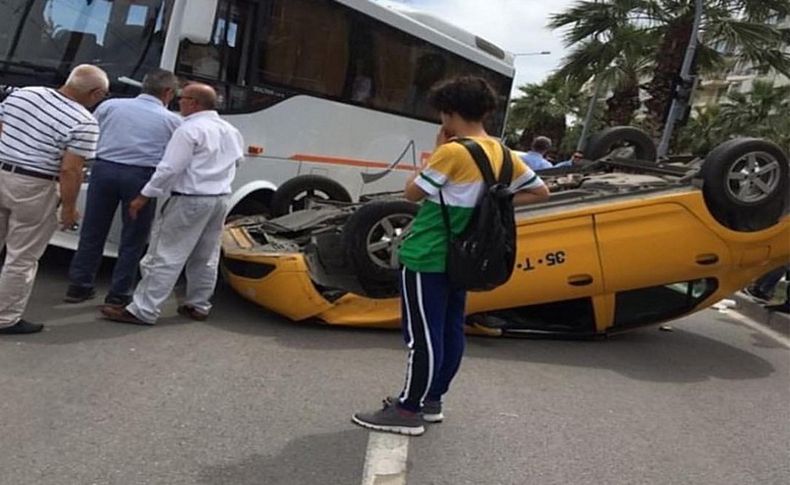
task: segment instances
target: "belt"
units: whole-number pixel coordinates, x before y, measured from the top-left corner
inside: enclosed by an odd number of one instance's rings
[[[122,167],[127,167],[137,169],[143,169],[153,171],[157,168],[155,166],[151,166],[137,165],[125,163],[116,162],[98,157],[94,159],[99,162],[110,164]]]
[[[53,181],[58,181],[59,179],[58,175],[53,175],[26,169],[16,164],[0,162],[0,168],[4,171],[37,178]]]
[[[171,191],[171,195],[174,196],[197,197],[220,197],[224,196],[229,195],[228,193],[214,194],[201,194],[183,193],[175,191]]]

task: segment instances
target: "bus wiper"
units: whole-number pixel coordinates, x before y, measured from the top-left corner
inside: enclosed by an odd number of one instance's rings
[[[117,78],[117,81],[123,84],[125,84],[138,88],[142,88],[142,82],[126,76],[121,76]]]

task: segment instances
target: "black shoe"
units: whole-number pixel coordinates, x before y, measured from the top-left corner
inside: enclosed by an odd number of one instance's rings
[[[74,285],[70,285],[67,290],[66,295],[64,298],[64,302],[69,303],[79,303],[95,298],[95,290],[91,287],[83,287]]]
[[[422,419],[427,423],[440,423],[443,421],[444,417],[442,410],[442,401],[433,401],[427,400],[424,401],[421,413]],[[386,407],[398,402],[398,397],[388,396],[383,401],[383,403]]]
[[[124,307],[131,303],[133,297],[122,295],[115,295],[109,294],[105,297],[104,304],[107,305]]]
[[[0,335],[26,334],[30,334],[39,332],[43,330],[44,326],[43,324],[34,323],[28,322],[21,318],[15,325],[8,327],[0,328]]]
[[[366,413],[357,413],[352,416],[352,422],[362,427],[374,430],[410,436],[417,436],[422,435],[425,431],[422,419],[419,413],[411,412],[401,408],[399,405],[389,402],[385,398],[383,410]]]

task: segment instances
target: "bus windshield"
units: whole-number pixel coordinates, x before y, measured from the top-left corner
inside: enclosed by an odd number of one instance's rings
[[[102,67],[113,81],[122,76],[139,79],[149,70],[159,65],[169,15],[173,0],[0,0],[0,66],[5,78],[21,79],[34,73],[50,75],[52,84],[63,81],[72,67],[82,63],[90,63]]]

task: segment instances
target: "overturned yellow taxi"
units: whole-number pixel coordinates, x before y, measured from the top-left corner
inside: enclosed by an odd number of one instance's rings
[[[767,271],[790,261],[790,217],[787,213],[790,184],[788,158],[776,144],[760,139],[738,139],[722,144],[703,159],[661,161],[618,156],[615,151],[577,167],[551,170],[541,174],[553,193],[548,202],[517,210],[518,254],[515,272],[506,284],[490,292],[469,294],[467,310],[470,331],[501,335],[603,335],[672,319],[706,308]],[[223,235],[223,269],[226,280],[241,296],[294,321],[313,320],[335,325],[378,327],[398,327],[400,310],[397,294],[397,248],[418,207],[392,194],[380,194],[355,203],[320,201],[281,217],[252,216],[229,222]]]

